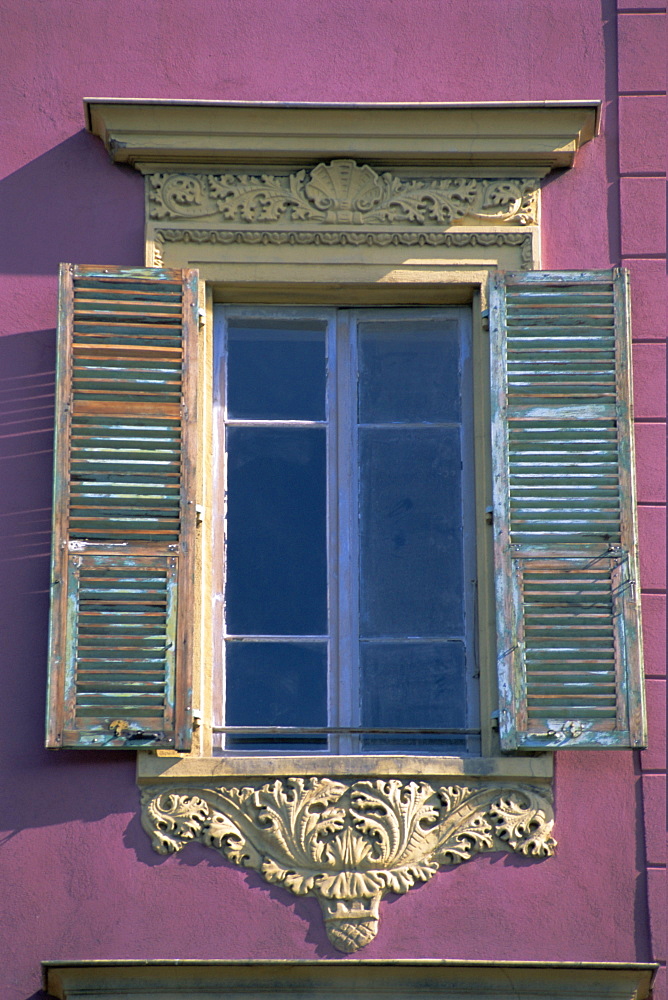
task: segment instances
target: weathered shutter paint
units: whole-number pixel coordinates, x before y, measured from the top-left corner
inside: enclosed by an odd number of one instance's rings
[[[47,747],[190,747],[191,697],[192,562],[195,525],[194,476],[196,397],[197,271],[80,266],[61,265],[56,404],[54,515]]]
[[[618,270],[601,272],[535,272],[493,275],[490,290],[490,325],[492,361],[492,431],[500,732],[502,748],[642,747],[645,743],[633,450],[630,332],[626,273]]]

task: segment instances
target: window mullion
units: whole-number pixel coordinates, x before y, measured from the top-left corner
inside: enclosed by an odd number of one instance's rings
[[[360,725],[358,613],[359,605],[358,591],[359,577],[357,426],[357,354],[355,321],[351,311],[339,310],[337,315],[336,426],[336,468],[334,472],[336,483],[338,516],[337,527],[337,566],[335,584],[338,597],[338,633],[335,638],[338,655],[332,681],[336,685],[338,714],[336,725],[352,727]],[[338,753],[358,753],[360,740],[358,735],[339,736]]]

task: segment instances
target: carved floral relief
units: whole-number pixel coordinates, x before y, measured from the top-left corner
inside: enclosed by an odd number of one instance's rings
[[[340,951],[352,952],[371,942],[378,930],[380,900],[386,892],[404,893],[418,883],[431,879],[441,866],[458,864],[483,851],[513,851],[537,860],[554,854],[553,815],[547,792],[527,785],[438,786],[431,782],[390,779],[343,781],[315,777],[279,779],[256,787],[215,787],[213,783],[195,787],[150,787],[143,790],[142,823],[158,853],[178,852],[193,840],[218,850],[231,862],[257,870],[267,882],[280,885],[297,895],[315,895],[321,905],[330,942]]]
[[[164,172],[149,174],[149,217],[154,220],[216,219],[217,223],[252,225],[310,223],[361,226],[448,226],[466,221],[475,223],[525,225],[537,224],[538,181],[534,178],[483,178],[459,177],[402,179],[389,172],[379,174],[367,164],[359,165],[351,159],[338,159],[286,175],[281,174],[187,173]]]

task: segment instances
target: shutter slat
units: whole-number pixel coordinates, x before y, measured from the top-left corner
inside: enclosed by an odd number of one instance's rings
[[[56,483],[54,495],[54,595],[52,610],[48,746],[107,747],[146,746],[188,749],[191,723],[188,619],[190,602],[192,537],[194,530],[193,460],[194,450],[196,315],[196,273],[142,269],[62,267],[59,328],[58,416],[56,438]]]
[[[492,283],[490,318],[493,366],[493,451],[495,494],[495,544],[501,741],[503,749],[645,745],[640,644],[630,402],[629,339],[625,277],[619,273],[530,273],[522,275],[498,275]]]

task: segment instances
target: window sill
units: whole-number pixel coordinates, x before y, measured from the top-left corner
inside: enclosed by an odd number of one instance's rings
[[[282,999],[301,995],[349,998],[352,994],[361,998],[388,995],[399,998],[429,997],[459,1000],[473,996],[495,1000],[530,995],[553,1000],[562,1000],[581,995],[609,1000],[625,1000],[629,997],[647,998],[658,966],[653,963],[626,963],[474,961],[431,959],[375,959],[341,963],[337,960],[117,960],[50,961],[42,962],[44,990],[59,1000],[92,995],[104,1000],[164,994],[176,997],[225,996],[232,999],[270,995]]]
[[[333,755],[202,757],[165,751],[139,751],[137,763],[137,780],[140,785],[163,781],[215,778],[233,778],[304,776],[335,777],[403,777],[426,778],[455,777],[550,781],[553,776],[553,758],[551,753],[540,753],[533,756],[499,756],[491,757],[370,755],[342,756]]]

